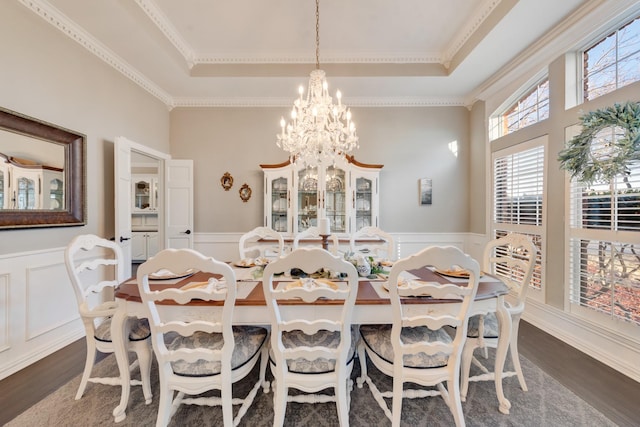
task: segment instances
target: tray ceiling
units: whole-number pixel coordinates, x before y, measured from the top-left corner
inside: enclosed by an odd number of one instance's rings
[[[297,86],[307,83],[309,73],[315,68],[315,2],[311,0],[245,0],[223,1],[191,0],[18,0],[24,5],[167,104],[169,108],[177,106],[288,106],[297,95]],[[338,88],[344,93],[344,102],[353,106],[404,105],[470,105],[491,76],[500,71],[534,43],[593,0],[403,0],[320,0],[320,67],[326,71],[332,93]]]

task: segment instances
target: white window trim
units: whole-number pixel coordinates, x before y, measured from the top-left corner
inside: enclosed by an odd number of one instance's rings
[[[618,31],[624,26],[630,23],[636,19],[640,18],[640,2],[619,16],[613,21],[611,21],[607,27],[588,39],[577,48],[574,53],[575,55],[574,59],[575,73],[577,81],[576,93],[575,93],[577,105],[583,104],[586,102],[592,102],[596,99],[614,92],[620,89],[620,86],[612,91],[589,100],[585,102],[584,95],[584,71],[583,66],[584,56],[584,52],[613,33]],[[629,19],[633,16],[636,18]],[[566,108],[570,108],[568,105]]]
[[[516,91],[501,104],[494,111],[489,117],[489,126],[488,131],[489,137],[489,141],[492,141],[504,136],[495,130],[501,128],[498,123],[507,109],[513,106],[513,104],[520,100],[523,96],[532,90],[549,77],[548,67],[545,67],[530,78]]]
[[[546,294],[546,227],[548,214],[547,210],[548,166],[549,160],[548,139],[548,135],[544,135],[491,153],[490,174],[490,202],[489,207],[490,239],[493,238],[496,229],[518,232],[528,234],[540,234],[542,241],[541,254],[541,289],[530,287],[527,293],[527,299],[531,299],[545,304]],[[543,175],[542,218],[542,225],[538,226],[519,224],[504,224],[495,222],[493,213],[495,202],[493,183],[495,182],[494,169],[494,165],[495,159],[531,149],[542,145],[544,150]]]
[[[622,334],[632,339],[637,339],[638,333],[638,326],[634,323],[613,317],[590,308],[581,306],[579,302],[572,302],[571,273],[575,275],[579,273],[579,265],[572,265],[571,260],[571,238],[586,238],[594,240],[634,242],[640,244],[640,233],[623,231],[609,231],[594,229],[581,229],[574,233],[569,220],[565,222],[565,252],[564,307],[565,312],[569,313],[590,324],[594,324],[607,330],[614,334]],[[569,195],[571,188],[571,178],[567,172],[565,175],[565,194]],[[565,198],[565,218],[569,218],[571,206],[570,196]]]

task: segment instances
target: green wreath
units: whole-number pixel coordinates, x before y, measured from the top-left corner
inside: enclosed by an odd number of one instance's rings
[[[558,158],[561,168],[570,172],[571,177],[589,185],[595,182],[607,183],[616,176],[629,173],[629,164],[640,159],[640,103],[634,102],[628,102],[586,113],[580,117],[582,128],[581,132],[568,142],[568,146],[560,152]],[[598,133],[609,127],[618,127],[623,129],[624,135],[612,142],[608,153],[597,155],[592,151],[592,143]]]

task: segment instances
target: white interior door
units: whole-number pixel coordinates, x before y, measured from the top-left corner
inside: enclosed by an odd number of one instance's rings
[[[115,193],[114,201],[115,215],[115,237],[116,241],[121,247],[124,257],[124,273],[126,278],[131,277],[131,262],[132,258],[131,247],[132,230],[131,221],[131,206],[132,202],[131,189],[131,146],[130,141],[125,138],[117,137],[115,140],[114,157]]]
[[[165,222],[166,226],[165,241],[165,247],[178,249],[185,248],[193,248],[193,160],[167,160],[165,163]]]

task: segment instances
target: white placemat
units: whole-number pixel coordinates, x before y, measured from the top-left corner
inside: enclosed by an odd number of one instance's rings
[[[163,280],[149,280],[150,285],[151,284],[168,285],[175,284],[185,279],[184,278],[184,277],[180,278]],[[135,284],[137,283],[137,279],[132,279],[124,283],[128,284]]]
[[[251,292],[259,282],[254,281],[248,282],[250,281],[242,281],[244,282],[236,281],[236,300],[241,299],[246,299]],[[193,283],[204,283],[197,281],[192,281],[185,284],[185,287]]]
[[[370,282],[370,284],[376,292],[381,299],[390,299],[390,297],[389,292],[385,289],[382,286],[384,282]]]
[[[487,274],[482,274],[480,278],[479,282],[500,282],[500,280],[494,277]],[[443,275],[442,276],[444,277],[448,280],[453,283],[466,283],[468,282],[468,278],[459,278]],[[438,273],[434,271],[436,275]],[[432,270],[434,270],[433,267]]]
[[[257,280],[261,280],[262,276],[262,267],[238,268],[234,267],[233,269],[235,274],[236,280],[237,282],[243,281],[247,281],[252,282]]]
[[[371,281],[370,283],[380,298],[385,299],[390,299],[389,292],[384,288],[383,284],[387,282],[384,281]],[[410,280],[415,280],[420,278],[413,274],[406,271],[404,271],[399,274],[399,279]]]

